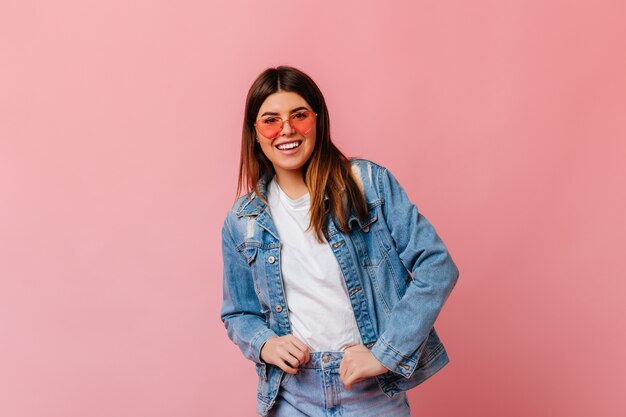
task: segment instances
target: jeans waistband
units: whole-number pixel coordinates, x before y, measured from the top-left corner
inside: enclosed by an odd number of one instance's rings
[[[343,356],[343,352],[333,351],[322,351],[318,352],[310,352],[310,360],[306,363],[299,366],[299,368],[322,369],[334,367],[339,367]]]

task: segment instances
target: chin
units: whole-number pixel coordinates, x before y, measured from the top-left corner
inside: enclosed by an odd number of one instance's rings
[[[295,171],[299,171],[303,169],[304,165],[305,164],[297,164],[299,165],[281,166],[279,164],[278,168],[283,171],[291,171],[291,172]]]

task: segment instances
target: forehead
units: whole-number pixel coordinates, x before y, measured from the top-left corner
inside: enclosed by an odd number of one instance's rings
[[[310,106],[302,96],[294,92],[279,91],[268,96],[262,104],[259,110],[258,114],[261,114],[265,112],[288,113],[295,108],[302,107],[310,108]]]

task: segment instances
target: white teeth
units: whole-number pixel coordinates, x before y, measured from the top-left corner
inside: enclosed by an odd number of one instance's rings
[[[278,149],[282,150],[286,150],[295,148],[299,146],[300,144],[300,142],[295,142],[291,143],[283,144],[277,146]]]

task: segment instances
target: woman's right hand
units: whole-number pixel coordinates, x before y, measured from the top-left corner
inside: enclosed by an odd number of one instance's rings
[[[283,336],[271,337],[266,341],[261,349],[260,355],[262,360],[269,364],[274,364],[286,372],[292,374],[296,374],[298,366],[309,361],[309,348],[300,340],[291,334]]]

